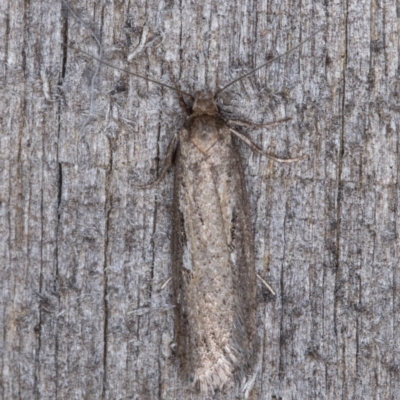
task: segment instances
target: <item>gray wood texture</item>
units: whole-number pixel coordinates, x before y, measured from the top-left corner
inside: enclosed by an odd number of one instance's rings
[[[281,157],[309,154],[306,161],[282,166],[240,145],[250,198],[254,231],[257,272],[278,292],[274,298],[259,286],[258,329],[260,347],[251,399],[400,399],[399,248],[399,26],[399,3],[394,1],[231,1],[201,0],[70,1],[74,16],[60,0],[0,1],[0,51],[1,73],[0,96],[0,399],[199,399],[179,377],[173,351],[173,317],[170,287],[159,289],[171,273],[170,248],[173,169],[159,186],[147,191],[134,189],[134,184],[150,181],[158,173],[168,142],[184,121],[175,93],[97,63],[62,44],[72,44],[97,56],[99,49],[92,33],[98,37],[105,61],[171,83],[167,65],[169,61],[182,89],[192,93],[205,87],[212,90],[291,47],[323,26],[323,31],[293,54],[228,89],[219,102],[231,116],[260,123],[291,116],[291,122],[269,129],[243,130],[264,149]],[[215,395],[216,399],[244,398],[237,385]]]

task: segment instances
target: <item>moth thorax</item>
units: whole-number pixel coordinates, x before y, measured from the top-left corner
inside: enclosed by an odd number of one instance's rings
[[[196,93],[194,103],[192,108],[193,110],[193,114],[198,115],[218,115],[218,108],[216,102],[215,102],[213,93],[209,91],[200,91]]]

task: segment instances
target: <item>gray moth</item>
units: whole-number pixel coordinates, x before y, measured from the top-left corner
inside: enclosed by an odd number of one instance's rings
[[[252,226],[245,180],[239,153],[235,140],[239,139],[256,151],[278,162],[294,162],[304,158],[281,159],[265,153],[233,127],[243,125],[248,126],[253,124],[242,121],[227,120],[220,113],[216,101],[219,94],[233,84],[295,50],[316,35],[319,30],[290,50],[236,79],[214,93],[207,91],[197,92],[194,97],[174,87],[128,71],[122,71],[178,92],[180,104],[187,116],[184,126],[174,135],[169,144],[164,165],[158,177],[153,183],[136,187],[144,189],[154,186],[161,181],[170,167],[175,166],[172,225],[171,258],[175,321],[174,325],[177,356],[184,376],[191,381],[193,386],[207,395],[230,384],[235,376],[242,377],[249,373],[254,361],[256,321],[256,275]],[[73,48],[110,67],[120,69],[79,49]],[[183,95],[191,98],[191,105],[186,104]],[[269,125],[287,121],[291,118],[286,118]]]
[[[230,382],[235,371],[239,376],[248,373],[253,363],[256,308],[256,274],[254,258],[254,247],[246,184],[239,153],[232,134],[258,148],[230,126],[240,121],[227,121],[220,115],[213,93],[205,91],[196,93],[192,107],[187,107],[188,116],[184,126],[171,140],[163,169],[158,179],[146,187],[151,187],[160,181],[170,166],[175,163],[171,254],[173,293],[175,309],[175,338],[177,346],[176,352],[185,376],[203,393],[208,394]],[[269,155],[276,161],[293,162],[303,158],[283,160]]]

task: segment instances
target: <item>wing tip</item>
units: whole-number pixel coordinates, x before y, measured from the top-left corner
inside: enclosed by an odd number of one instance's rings
[[[199,388],[201,393],[206,395],[213,394],[215,390],[221,390],[225,387],[227,383],[232,383],[232,378],[234,373],[241,365],[243,360],[239,357],[235,356],[236,350],[229,345],[224,347],[224,354],[221,354],[218,360],[212,364],[207,365],[197,369],[194,375],[193,383],[195,387]]]

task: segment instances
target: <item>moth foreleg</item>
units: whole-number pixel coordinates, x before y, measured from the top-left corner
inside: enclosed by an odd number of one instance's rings
[[[305,155],[300,157],[287,159],[284,159],[273,156],[266,153],[262,150],[248,138],[234,129],[230,128],[230,131],[237,137],[250,147],[252,150],[261,154],[272,160],[283,163],[290,163],[299,161],[306,158],[307,156]]]
[[[175,134],[172,138],[168,146],[166,157],[164,163],[164,164],[158,178],[153,182],[149,184],[141,185],[133,185],[133,187],[140,189],[148,189],[158,184],[164,177],[169,168],[172,164],[173,155],[175,150],[176,145],[178,141],[177,134]]]

